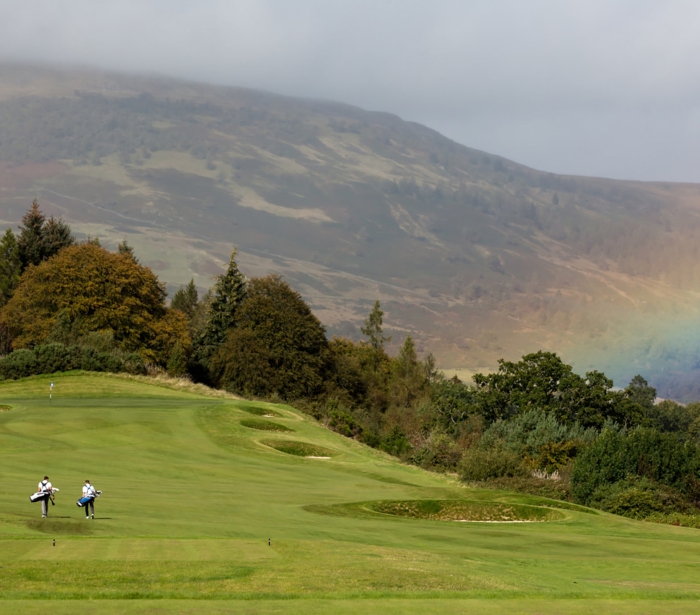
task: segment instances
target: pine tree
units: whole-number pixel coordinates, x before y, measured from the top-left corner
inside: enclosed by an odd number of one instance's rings
[[[383,331],[383,317],[384,313],[381,309],[379,300],[376,300],[372,310],[364,322],[364,325],[361,329],[362,333],[368,337],[368,344],[377,352],[383,352],[384,348],[384,343],[390,341],[392,337],[385,337],[382,335]]]
[[[187,372],[187,360],[185,352],[179,342],[176,342],[171,352],[167,365],[167,371],[170,376],[178,378],[184,376]]]
[[[41,243],[42,260],[45,260],[55,255],[62,249],[75,243],[70,227],[61,219],[57,219],[50,217],[46,222],[42,228]]]
[[[19,254],[23,271],[30,265],[38,265],[42,260],[42,231],[46,218],[39,208],[37,199],[34,199],[32,206],[25,214],[22,218],[18,243],[19,249]]]
[[[0,242],[0,307],[6,304],[12,296],[17,286],[21,272],[21,263],[19,255],[19,249],[16,237],[11,229],[8,229]]]
[[[32,206],[23,217],[18,241],[19,255],[23,271],[30,265],[37,265],[58,253],[63,248],[74,245],[75,241],[71,233],[71,229],[63,220],[52,217],[47,220],[45,215],[40,211],[37,199],[34,199]]]
[[[118,246],[117,250],[119,254],[128,255],[135,263],[139,264],[139,260],[135,256],[134,248],[128,243],[126,239],[123,240]]]
[[[213,291],[213,296],[204,327],[197,341],[197,357],[206,367],[212,355],[225,340],[229,329],[234,326],[236,312],[247,293],[247,281],[245,277],[240,271],[235,260],[237,250],[233,249],[231,256],[229,266],[224,274],[217,276]]]
[[[170,308],[179,310],[185,314],[190,321],[193,317],[198,307],[198,292],[194,283],[193,278],[186,286],[181,286],[172,298]]]

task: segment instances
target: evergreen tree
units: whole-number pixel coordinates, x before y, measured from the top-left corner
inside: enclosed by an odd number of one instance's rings
[[[184,313],[190,321],[195,314],[198,306],[198,292],[194,283],[193,278],[186,286],[181,286],[172,298],[170,307]]]
[[[187,371],[187,361],[186,354],[179,342],[176,342],[171,352],[167,365],[167,371],[170,376],[178,378],[184,376]]]
[[[70,227],[61,219],[57,219],[50,217],[43,226],[41,240],[42,260],[46,260],[56,254],[63,248],[74,244],[75,241],[71,233]]]
[[[266,277],[252,279],[247,289],[247,294],[236,311],[236,327],[230,330],[226,339],[211,360],[213,374],[216,380],[227,389],[243,393],[265,396],[276,394],[287,400],[304,398],[309,399],[319,394],[322,388],[328,359],[328,345],[325,335],[325,329],[299,294],[278,276],[272,275]]]
[[[139,262],[135,255],[133,247],[128,243],[126,239],[122,239],[124,240],[119,244],[117,249],[118,253],[124,255],[128,255],[135,263],[139,264]]]
[[[247,295],[247,281],[245,277],[240,271],[236,262],[236,250],[233,249],[227,270],[224,274],[217,276],[213,291],[213,295],[204,326],[197,339],[197,357],[207,367],[211,357],[218,348],[226,339],[229,329],[235,326],[236,311]]]
[[[45,215],[40,211],[37,199],[34,199],[32,206],[23,217],[18,241],[19,255],[23,271],[30,265],[37,265],[58,253],[63,248],[74,244],[75,242],[69,226],[61,219],[56,219],[52,217],[47,220]]]
[[[21,264],[19,254],[19,247],[15,236],[11,229],[8,229],[0,242],[0,307],[6,304],[10,299],[18,284],[21,271]]]
[[[43,260],[42,255],[42,231],[46,218],[39,208],[37,199],[34,199],[32,206],[25,214],[22,218],[18,243],[20,259],[23,271],[30,265],[37,265]]]
[[[390,341],[392,337],[385,337],[382,335],[383,331],[383,317],[384,313],[381,309],[379,300],[376,300],[372,310],[364,322],[364,325],[361,329],[362,333],[368,338],[368,343],[376,352],[383,352],[384,348],[384,343]]]

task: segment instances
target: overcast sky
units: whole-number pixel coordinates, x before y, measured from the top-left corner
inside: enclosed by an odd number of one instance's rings
[[[547,171],[649,180],[700,181],[700,1],[595,0],[383,0],[113,0],[0,0],[0,59],[79,63],[123,70],[153,71],[209,82],[252,87],[285,94],[339,100],[369,109],[388,111],[432,127],[459,142]]]

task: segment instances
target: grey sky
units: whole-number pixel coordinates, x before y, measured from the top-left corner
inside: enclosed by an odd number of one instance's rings
[[[172,0],[100,2],[93,0],[0,0],[0,58],[88,64],[124,70],[155,71],[203,81],[252,87],[286,94],[340,100],[370,109],[389,111],[430,126],[458,141],[548,171],[624,178],[700,181],[700,3],[691,1],[537,0],[373,0]]]

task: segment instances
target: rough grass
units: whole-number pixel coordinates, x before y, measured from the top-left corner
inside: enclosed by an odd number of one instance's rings
[[[251,419],[245,419],[240,421],[241,425],[248,428],[258,430],[264,431],[287,432],[293,432],[294,430],[284,425],[270,421]]]

